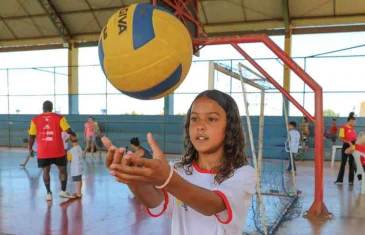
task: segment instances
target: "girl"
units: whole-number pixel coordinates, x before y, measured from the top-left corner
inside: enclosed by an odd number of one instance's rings
[[[150,133],[146,136],[154,155],[152,159],[139,158],[129,151],[123,158],[124,148],[117,149],[105,136],[103,141],[108,150],[106,165],[110,170],[111,175],[115,176],[117,181],[128,185],[132,192],[146,207],[149,214],[156,218],[164,213],[172,218],[171,234],[178,235],[187,234],[191,235],[212,234],[218,235],[229,234],[242,234],[252,196],[255,192],[256,180],[255,170],[250,166],[244,153],[244,141],[242,124],[237,105],[231,96],[216,90],[209,90],[203,92],[196,97],[188,111],[185,127],[185,139],[184,143],[185,153],[181,161],[173,166],[169,165],[164,153],[158,146]],[[142,168],[134,167],[143,164]]]
[[[141,157],[149,159],[152,159],[153,157],[150,151],[144,147],[140,145],[140,142],[138,137],[133,137],[130,141],[131,148],[132,147],[135,151],[135,155]]]
[[[94,121],[95,121],[94,117],[90,116],[89,115],[88,122],[85,123],[84,132],[84,141],[86,145],[86,146],[83,153],[83,157],[85,160],[86,156],[86,152],[91,148],[91,160],[95,159],[94,158],[95,137],[95,130],[97,127],[97,126]]]
[[[344,151],[352,145],[350,144],[355,144],[356,138],[356,133],[354,129],[354,126],[356,122],[356,118],[354,116],[354,112],[350,112],[348,119],[347,117],[347,123],[340,128],[339,137],[343,142],[342,153],[341,166],[339,171],[337,180],[333,183],[339,185],[343,184],[343,180],[347,158],[349,158],[349,185],[353,186],[354,178],[354,170],[355,172],[354,165],[354,159],[352,155],[353,154],[348,154]]]

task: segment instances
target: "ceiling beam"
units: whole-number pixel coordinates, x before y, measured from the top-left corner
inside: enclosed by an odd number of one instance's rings
[[[88,1],[89,0],[85,0],[85,1],[89,8],[94,18],[100,29],[101,31],[102,29],[103,28],[98,20],[98,19],[93,9]]]
[[[6,21],[7,20],[3,19],[3,16],[2,18],[0,14],[0,19],[8,30],[16,40],[18,38],[13,31]]]
[[[348,28],[348,32],[352,31],[350,30],[360,31],[364,28],[360,25],[365,23],[365,14],[361,15],[352,16],[320,17],[296,18],[291,18],[291,23],[293,31],[300,31],[306,27],[306,30],[310,30],[315,27],[318,29],[314,30],[317,32],[323,29],[323,33],[326,33],[328,28],[336,29],[337,27],[342,32]],[[206,32],[210,35],[222,35],[227,33],[231,35],[233,34],[249,32],[262,31],[270,31],[285,30],[285,22],[281,19],[277,19],[275,20],[270,20],[258,21],[230,23],[204,25]]]
[[[68,29],[63,21],[60,17],[57,11],[54,6],[50,0],[37,0],[40,5],[43,9],[50,20],[56,29],[59,35],[63,40],[64,42],[68,42],[71,38],[71,35]]]
[[[45,36],[44,35],[34,20],[33,17],[30,16],[29,15],[30,15],[28,11],[21,1],[20,0],[16,0],[17,2],[28,15],[29,16],[28,20],[29,19],[30,19],[41,36]]]
[[[283,19],[284,19],[285,32],[286,36],[290,35],[290,19],[289,4],[289,0],[282,0]]]
[[[357,16],[329,17],[323,17],[301,18],[300,19],[292,18],[292,34],[305,34],[328,33],[365,31],[365,15],[359,15]],[[209,36],[229,36],[249,34],[262,33],[270,35],[285,35],[285,22],[281,19],[276,20],[239,23],[211,24],[204,25],[205,30]],[[27,48],[34,47],[31,49],[45,47],[45,45],[57,45],[57,49],[64,42],[62,38],[56,35],[52,37],[29,38],[21,39],[8,39],[0,40],[0,47],[1,51],[8,51],[12,48],[18,48],[20,47]],[[93,32],[95,33],[74,34],[72,39],[78,47],[87,46],[96,46],[99,38],[100,32]],[[357,23],[352,25],[347,25],[345,24]]]
[[[48,15],[46,14],[34,14],[30,15],[12,16],[2,17],[6,20],[13,20],[22,19],[26,19],[30,17],[34,17],[35,18],[40,17],[44,17]],[[67,15],[83,13],[89,13],[92,11],[89,9],[86,9],[82,10],[72,10],[68,11],[58,12],[59,15]],[[122,6],[118,7],[110,7],[94,9],[93,7],[93,10],[95,13],[109,11],[115,11],[120,10],[120,9]]]

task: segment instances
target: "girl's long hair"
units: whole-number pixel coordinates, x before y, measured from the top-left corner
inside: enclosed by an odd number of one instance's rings
[[[215,101],[226,111],[226,126],[224,142],[224,155],[219,166],[211,170],[217,172],[215,180],[218,184],[222,183],[226,179],[234,175],[234,170],[248,164],[247,158],[244,153],[245,140],[244,139],[242,122],[237,104],[231,96],[217,90],[208,90],[199,94],[192,103],[187,113],[185,125],[185,136],[184,143],[185,153],[181,161],[175,164],[175,168],[183,168],[187,174],[191,175],[193,171],[192,164],[193,162],[198,160],[198,153],[191,141],[189,131],[191,111],[193,103],[198,99],[202,97],[206,97]]]

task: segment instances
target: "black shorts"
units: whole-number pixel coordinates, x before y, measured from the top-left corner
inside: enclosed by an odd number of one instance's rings
[[[73,181],[75,182],[82,181],[82,175],[77,175],[79,176],[72,176]]]
[[[43,168],[51,165],[54,164],[58,166],[67,166],[67,156],[62,156],[64,157],[52,158],[38,158],[38,168]]]
[[[97,148],[97,149],[101,149],[103,146],[103,142],[102,144],[101,138],[104,136],[98,136],[100,135],[96,136],[95,140],[95,144]]]

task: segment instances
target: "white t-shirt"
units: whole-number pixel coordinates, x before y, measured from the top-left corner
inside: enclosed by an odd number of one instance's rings
[[[290,136],[290,140],[291,148],[292,153],[297,153],[299,148],[300,136],[300,135],[299,131],[298,131],[294,129],[293,129],[289,131]]]
[[[256,191],[256,171],[250,166],[244,166],[236,170],[233,176],[219,185],[213,182],[215,175],[207,171],[200,169],[194,162],[192,175],[187,175],[182,168],[175,170],[179,175],[189,182],[203,188],[214,191],[224,200],[227,209],[216,216],[205,216],[196,211],[173,196],[167,193],[169,199],[165,214],[172,219],[172,223],[171,234],[176,235],[241,235],[243,231],[246,220],[247,213],[252,200],[252,196]],[[161,205],[153,209],[149,209],[149,214],[155,217],[160,214],[163,209],[165,201]]]
[[[68,140],[70,136],[67,132],[62,132],[61,136],[62,134],[62,139],[64,143],[64,149],[68,149]]]
[[[71,159],[71,176],[77,176],[82,175],[83,171],[83,163],[82,154],[82,150],[80,146],[73,146],[68,152],[68,159]]]

